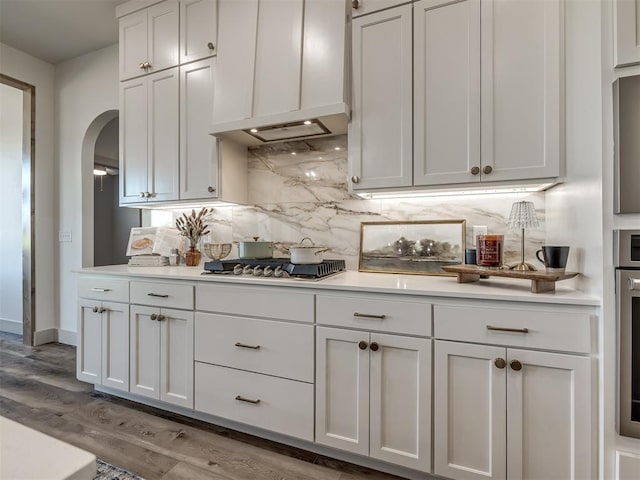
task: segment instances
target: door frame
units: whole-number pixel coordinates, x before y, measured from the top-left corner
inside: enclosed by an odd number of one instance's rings
[[[0,83],[21,90],[23,94],[23,141],[22,172],[28,176],[27,182],[23,177],[22,186],[22,226],[21,231],[23,240],[22,257],[22,309],[23,341],[25,345],[33,346],[36,319],[35,312],[35,212],[35,86],[0,73]]]

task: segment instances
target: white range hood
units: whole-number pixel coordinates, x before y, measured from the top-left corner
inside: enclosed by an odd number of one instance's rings
[[[346,103],[326,106],[242,120],[213,125],[210,133],[217,137],[226,138],[243,145],[253,146],[279,142],[292,141],[342,134],[346,134],[349,117],[349,110]]]

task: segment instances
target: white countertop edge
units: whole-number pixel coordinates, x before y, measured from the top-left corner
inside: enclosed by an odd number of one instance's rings
[[[188,281],[198,281],[250,285],[261,285],[302,288],[309,288],[317,290],[349,290],[362,292],[399,294],[472,299],[510,301],[591,306],[601,306],[601,299],[561,285],[558,281],[555,293],[532,294],[530,290],[531,282],[527,280],[498,278],[483,279],[478,282],[461,284],[456,282],[456,278],[451,276],[406,275],[394,274],[366,273],[351,270],[319,281],[290,279],[212,274],[202,275],[203,269],[199,267],[171,266],[157,267],[130,267],[126,265],[85,268],[73,272],[78,273],[136,277],[159,280],[166,279]]]

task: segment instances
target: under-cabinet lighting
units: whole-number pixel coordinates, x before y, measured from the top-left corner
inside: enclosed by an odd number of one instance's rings
[[[374,200],[379,199],[419,198],[430,197],[458,196],[497,194],[512,194],[538,192],[546,190],[555,185],[557,183],[543,183],[545,184],[527,185],[514,185],[506,187],[496,187],[472,189],[468,188],[457,190],[458,189],[440,190],[405,191],[391,192],[352,192],[356,195],[364,199]]]
[[[107,175],[107,173],[106,169],[94,168],[93,170],[93,174],[96,176],[103,176]]]
[[[239,204],[221,201],[209,201],[211,202],[194,204],[186,203],[171,203],[151,204],[143,204],[125,205],[137,209],[160,210],[174,211],[175,210],[183,210],[200,209],[206,207],[208,208],[213,207],[217,208],[238,206]]]

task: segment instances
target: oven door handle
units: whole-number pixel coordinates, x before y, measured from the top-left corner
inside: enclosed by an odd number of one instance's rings
[[[629,290],[640,290],[640,279],[630,278],[629,277],[628,282]]]

